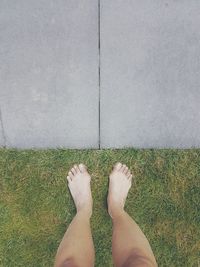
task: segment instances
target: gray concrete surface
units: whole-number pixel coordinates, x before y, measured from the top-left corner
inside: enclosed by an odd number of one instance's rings
[[[99,115],[98,110],[99,95],[98,84],[98,2],[93,0],[78,1],[70,0],[66,1],[40,0],[0,0],[0,106],[1,112],[0,135],[0,145],[9,147],[28,148],[58,147],[83,148],[98,147],[98,119]],[[2,124],[4,129],[2,133]]]
[[[200,1],[196,0],[169,1],[153,0],[112,0],[108,1],[102,0],[101,5],[101,147],[138,147],[142,148],[157,147],[177,147],[181,148],[200,147],[200,29]]]
[[[111,148],[134,147],[147,148],[152,147],[165,148],[172,147],[181,148],[200,147],[200,27],[200,1],[196,0],[169,1],[155,0],[100,0],[100,61],[98,46],[99,37],[98,28],[98,0],[70,0],[66,1],[62,0],[55,1],[51,0],[0,0],[0,146],[23,148],[47,148],[51,147],[80,148],[98,148],[99,142],[102,148]],[[100,62],[100,92],[98,72],[99,63]]]

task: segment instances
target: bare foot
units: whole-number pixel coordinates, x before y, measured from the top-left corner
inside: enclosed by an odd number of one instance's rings
[[[90,185],[91,177],[87,171],[87,167],[83,164],[78,164],[80,165],[74,165],[72,169],[68,172],[67,181],[68,179],[68,185],[75,204],[76,206],[77,212],[83,211],[87,213],[90,217],[92,214],[92,200],[91,189]]]
[[[119,162],[114,165],[114,166],[112,171],[109,177],[109,191],[107,200],[108,202],[108,211],[111,217],[113,218],[117,216],[123,212],[124,210],[125,201],[129,190],[131,186],[132,182],[132,178],[133,176],[126,165]]]

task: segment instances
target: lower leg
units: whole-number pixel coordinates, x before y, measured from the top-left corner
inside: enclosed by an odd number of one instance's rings
[[[131,266],[129,267],[138,266],[157,266],[156,261],[149,243],[147,239],[144,234],[139,227],[131,217],[124,211],[119,211],[118,216],[113,218],[113,229],[112,246],[113,256],[114,262],[116,266]]]
[[[69,187],[75,203],[77,209],[77,213],[68,228],[59,246],[56,256],[55,263],[54,267],[63,267],[67,266],[72,267],[90,267],[94,266],[94,248],[90,225],[90,218],[92,214],[92,200],[90,186],[90,177],[84,165],[80,164],[79,167],[76,164],[70,173],[68,177]]]
[[[55,264],[56,267],[66,266],[70,265],[81,266],[94,266],[94,250],[91,232],[90,227],[90,219],[87,213],[82,212],[78,212],[72,221],[67,230],[59,246],[56,257]],[[68,262],[69,264],[64,264]]]
[[[109,212],[113,222],[112,250],[114,263],[116,267],[135,267],[150,266],[154,267],[158,265],[157,264],[151,248],[149,243],[147,239],[140,228],[124,210],[124,206],[127,195],[129,190],[131,186],[131,182],[132,176],[130,172],[126,166],[119,163],[115,165],[115,166],[113,171],[110,176],[108,203]]]

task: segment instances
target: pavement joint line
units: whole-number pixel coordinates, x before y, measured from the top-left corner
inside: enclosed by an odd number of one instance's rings
[[[100,29],[101,31],[100,24],[101,21],[100,18],[101,13],[100,12],[101,4],[100,0],[98,0],[98,74],[99,82],[98,80],[99,93],[99,97],[98,106],[99,104],[98,111],[99,114],[98,118],[99,122],[98,125],[99,129],[98,136],[98,148],[101,149],[101,117],[101,48],[100,50],[101,46],[101,34]]]

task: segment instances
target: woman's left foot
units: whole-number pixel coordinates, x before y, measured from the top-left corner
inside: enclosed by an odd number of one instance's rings
[[[77,212],[85,212],[90,217],[92,214],[92,203],[93,203],[91,191],[90,180],[91,182],[91,177],[87,171],[87,167],[83,164],[78,164],[80,165],[74,165],[72,169],[68,172],[67,181],[68,179],[68,185],[75,204],[76,206]]]

